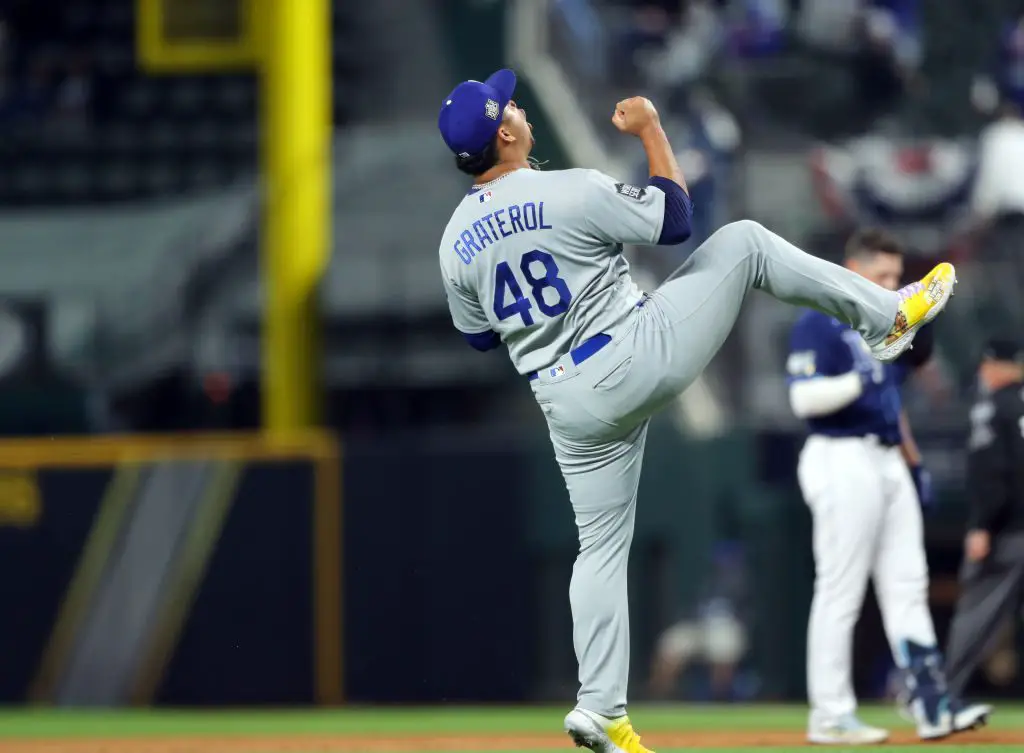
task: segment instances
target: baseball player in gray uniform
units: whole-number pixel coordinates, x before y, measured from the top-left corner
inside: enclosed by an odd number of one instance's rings
[[[629,655],[627,568],[642,460],[650,417],[684,390],[710,362],[730,332],[748,293],[756,288],[790,304],[816,308],[858,331],[880,361],[892,360],[908,347],[918,328],[936,316],[946,304],[956,279],[952,265],[941,263],[921,281],[897,291],[887,290],[844,268],[810,256],[753,221],[739,221],[720,228],[652,294],[640,290],[631,279],[621,244],[676,244],[688,237],[691,205],[682,174],[651,102],[639,96],[617,103],[611,120],[618,130],[640,139],[648,157],[650,181],[642,186],[627,185],[592,169],[539,172],[529,160],[534,141],[525,113],[512,99],[516,78],[511,70],[500,70],[486,80],[461,82],[442,102],[438,127],[460,170],[475,180],[445,228],[439,247],[440,267],[453,323],[473,347],[486,351],[505,343],[514,367],[530,384],[547,422],[555,455],[566,483],[579,533],[580,549],[571,578],[570,595],[580,686],[576,707],[565,717],[565,729],[576,744],[601,753],[645,753],[626,713]]]

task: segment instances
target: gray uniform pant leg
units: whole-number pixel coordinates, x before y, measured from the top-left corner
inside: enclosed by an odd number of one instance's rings
[[[948,686],[952,695],[962,696],[973,672],[993,647],[993,643],[998,637],[998,629],[1001,622],[1015,612],[1020,603],[1024,584],[1024,534],[1013,534],[995,540],[991,556],[981,563],[964,563],[961,572],[961,593],[950,629],[946,654],[946,668]]]
[[[628,558],[634,530],[638,487],[647,432],[648,422],[644,421],[619,438],[608,440],[579,440],[551,435],[556,457],[562,471],[572,503],[579,535],[580,548],[574,566],[570,586],[570,600],[573,622],[573,640],[579,671],[578,707],[612,718],[626,714],[630,650],[630,640],[627,583]]]
[[[817,309],[848,324],[873,345],[884,340],[893,326],[899,303],[898,294],[875,284],[846,268],[807,254],[754,221],[745,220],[728,224],[717,231],[656,291],[653,302],[661,311],[661,330],[671,330],[672,336],[657,349],[669,360],[668,374],[670,391],[679,392],[691,383],[707,366],[723,344],[734,325],[749,290],[759,289],[786,303]]]

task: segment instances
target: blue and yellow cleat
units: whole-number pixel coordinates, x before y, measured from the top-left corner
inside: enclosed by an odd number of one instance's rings
[[[595,753],[654,753],[642,745],[640,737],[634,730],[627,715],[616,719],[609,719],[593,712],[577,708],[572,711],[565,717],[564,728],[577,747],[587,748]]]
[[[931,321],[943,310],[952,294],[956,281],[955,269],[951,264],[944,262],[938,265],[926,276],[921,280],[901,288],[898,292],[900,300],[896,317],[890,332],[882,342],[872,346],[872,353],[878,361],[892,361],[904,352],[911,344],[918,330]]]

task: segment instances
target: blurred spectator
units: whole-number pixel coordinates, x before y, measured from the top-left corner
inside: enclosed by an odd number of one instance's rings
[[[1024,124],[1018,104],[1013,99],[1006,99],[1000,107],[1000,113],[996,120],[984,128],[979,138],[977,176],[971,200],[971,212],[979,223],[989,223],[1000,217],[1024,216],[1024,185],[1019,178],[1024,172]]]
[[[892,60],[898,72],[902,75],[913,75],[920,65],[922,57],[918,0],[871,0],[863,11],[869,44],[885,51]]]
[[[7,20],[0,15],[0,119],[5,115],[12,93],[11,49],[10,29]]]
[[[1018,177],[1024,169],[1024,13],[1004,25],[993,64],[987,73],[975,76],[971,90],[971,102],[978,111],[994,118],[981,131],[978,140],[976,178],[971,198],[971,237],[980,263],[973,270],[983,281],[990,294],[976,301],[975,314],[984,326],[1006,325],[1007,319],[1024,328],[1024,310],[1019,301],[1019,291],[1024,279],[1024,190]]]
[[[796,30],[803,42],[813,48],[840,54],[852,54],[855,49],[855,28],[863,0],[802,0],[797,17]]]
[[[972,87],[971,96],[973,105],[985,115],[994,115],[1002,100],[1009,100],[1019,109],[1024,107],[1024,14],[1003,27],[994,68],[991,72],[976,76]]]
[[[986,230],[984,245],[979,254],[982,259],[995,263],[994,273],[989,275],[994,285],[1016,284],[1021,266],[1019,248],[1024,236],[1024,189],[1019,180],[1020,171],[1024,169],[1024,120],[1021,115],[1024,104],[1024,14],[1006,25],[1002,31],[1001,42],[993,74],[976,76],[971,93],[972,102],[979,111],[994,118],[979,134],[977,156],[977,175],[971,199],[972,229],[976,235]]]
[[[801,0],[796,18],[796,31],[804,42],[815,48],[841,54],[854,54],[860,49],[867,48],[891,60],[899,67],[914,69],[920,64],[921,55],[920,35],[917,0]]]
[[[1010,98],[1020,107],[1024,107],[1024,13],[1004,30],[1001,47],[1002,59],[1001,82],[1005,93]]]
[[[612,70],[619,85],[631,86],[642,77],[644,67],[643,59],[653,52],[664,49],[671,30],[680,24],[682,16],[682,0],[646,0],[642,2],[626,3],[630,8],[627,25],[618,38],[612,60]]]
[[[1001,105],[999,117],[983,130],[979,139],[977,176],[971,201],[973,234],[981,240],[977,254],[991,294],[978,302],[978,316],[993,326],[1011,316],[1019,326],[1024,326],[1024,309],[1020,304],[1019,292],[1024,282],[1024,192],[1020,176],[1024,170],[1024,123],[1018,103],[1007,97]]]
[[[39,54],[30,60],[28,72],[23,82],[16,89],[12,104],[13,116],[19,121],[36,125],[51,113],[56,80],[55,67],[49,57],[43,54]]]
[[[628,28],[620,35],[617,58],[613,62],[621,85],[633,85],[637,83],[669,90],[689,84],[705,75],[711,61],[722,46],[723,34],[721,11],[723,0],[642,0],[628,5],[632,7]]]
[[[863,6],[857,27],[858,51],[855,60],[859,99],[869,119],[888,114],[896,108],[915,80],[921,60],[919,21],[917,15],[917,0],[872,0]]]
[[[90,118],[93,98],[93,83],[88,56],[80,52],[72,59],[64,76],[56,88],[54,99],[55,114],[63,121],[78,126],[85,126]]]
[[[685,5],[674,26],[668,29],[662,47],[646,58],[643,65],[646,80],[651,86],[670,91],[689,86],[703,77],[722,46],[723,36],[723,27],[716,3],[709,0],[693,0]]]
[[[919,80],[919,71],[922,58],[921,25],[918,13],[918,0],[801,0],[793,29],[824,76],[831,72],[834,78],[822,78],[817,84],[822,88],[811,95],[827,104],[826,120],[844,124],[840,130],[849,135],[860,134],[875,127],[880,118],[892,115],[901,107],[906,95]]]
[[[565,25],[569,32],[569,41],[573,44],[574,61],[577,68],[584,73],[587,78],[594,81],[604,80],[607,75],[605,54],[606,44],[606,29],[602,23],[592,0],[557,0],[555,10],[560,14]]]
[[[790,13],[788,0],[734,0],[730,7],[729,41],[732,52],[742,57],[751,58],[765,57],[781,51],[785,44]]]
[[[653,698],[671,697],[680,677],[692,662],[704,663],[709,669],[711,697],[715,700],[738,700],[748,694],[739,682],[738,667],[748,650],[748,631],[740,615],[741,605],[746,595],[747,573],[742,545],[734,541],[721,541],[715,547],[713,569],[705,593],[694,614],[674,623],[662,633],[658,640],[651,669],[650,688]]]

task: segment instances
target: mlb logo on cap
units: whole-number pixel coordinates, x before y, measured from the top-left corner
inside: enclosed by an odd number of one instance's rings
[[[565,374],[565,369],[563,365],[559,365],[554,367],[549,370],[549,374],[551,378],[559,377]]]

